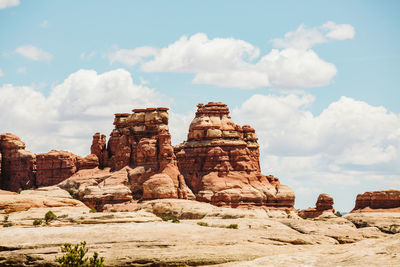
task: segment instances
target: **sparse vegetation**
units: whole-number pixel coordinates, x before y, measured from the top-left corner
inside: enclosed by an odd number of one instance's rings
[[[22,191],[22,188],[19,188],[17,192],[19,195]]]
[[[111,212],[117,212],[117,210],[115,209],[111,209]]]
[[[77,191],[71,188],[70,188],[66,190],[71,196],[72,198],[77,199],[78,199],[78,196]]]
[[[226,227],[226,228],[233,229],[238,229],[238,224],[231,224]]]
[[[92,213],[96,213],[97,212],[96,208],[91,208],[89,212]]]
[[[336,211],[335,214],[337,217],[342,217],[342,213],[341,215],[340,211]]]
[[[175,219],[176,218],[168,215],[166,216],[163,218],[162,217],[163,221],[167,221]]]
[[[180,223],[180,220],[176,218],[175,218],[170,222],[175,223]]]
[[[7,222],[3,224],[3,227],[9,227],[13,226],[13,223],[11,222]]]
[[[209,226],[208,223],[204,222],[197,222],[197,225],[207,227]]]
[[[96,252],[94,252],[92,257],[85,257],[86,253],[88,252],[88,248],[86,248],[86,242],[84,241],[79,244],[73,245],[69,243],[65,243],[61,248],[61,251],[65,254],[55,260],[62,266],[65,267],[75,266],[93,267],[100,267],[104,266],[104,257],[99,257],[99,254]]]
[[[43,220],[41,219],[36,219],[33,221],[33,225],[36,226],[38,226],[42,224]]]
[[[57,217],[52,211],[48,211],[45,215],[44,220],[45,220],[47,224],[53,220],[57,218]]]
[[[3,222],[7,222],[9,218],[9,215],[5,215],[3,219]]]

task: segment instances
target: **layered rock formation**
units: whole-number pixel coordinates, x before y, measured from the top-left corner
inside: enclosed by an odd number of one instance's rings
[[[378,191],[366,192],[362,194],[358,194],[356,200],[355,207],[352,212],[361,211],[391,211],[395,210],[400,211],[400,190],[386,190],[384,191]]]
[[[99,166],[104,170],[94,171],[98,173],[79,172],[61,185],[66,189],[71,188],[78,191],[78,197],[87,204],[101,210],[104,205],[123,202],[134,199],[138,200],[170,198],[189,199],[194,199],[194,195],[187,186],[184,178],[178,169],[174,152],[171,142],[171,138],[168,128],[168,108],[149,108],[145,109],[135,109],[132,114],[126,113],[115,113],[114,127],[107,144],[105,135],[97,133],[93,136],[91,151],[98,158]],[[98,179],[93,177],[103,177]]]
[[[335,211],[333,207],[334,201],[332,197],[328,194],[323,193],[319,195],[316,204],[316,208],[311,208],[302,210],[298,212],[298,215],[303,218],[314,218],[319,216],[325,212],[329,212],[334,213]]]
[[[10,133],[5,133],[0,135],[0,143],[1,165],[1,172],[0,185],[2,189],[13,191],[35,187],[36,158],[36,155],[26,150],[25,149],[25,143],[21,141],[19,137]]]
[[[259,160],[259,147],[254,129],[247,125],[242,127],[234,123],[229,115],[229,109],[225,104],[218,102],[211,102],[206,105],[199,104],[196,115],[189,128],[188,140],[175,148],[179,168],[189,186],[196,195],[197,200],[211,203],[220,206],[237,206],[250,205],[292,208],[294,203],[294,192],[287,186],[281,185],[277,177],[261,175]]]
[[[71,176],[80,169],[85,169],[96,168],[99,164],[98,160],[96,155],[92,154],[84,158],[78,156],[66,151],[59,151],[53,150],[49,152],[36,155],[29,151],[25,150],[25,143],[18,137],[10,133],[0,134],[0,160],[1,164],[0,175],[0,187],[7,190],[14,191],[39,187],[55,185]]]

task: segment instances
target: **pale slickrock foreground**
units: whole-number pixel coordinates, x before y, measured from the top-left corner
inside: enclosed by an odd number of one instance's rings
[[[400,266],[400,233],[396,233],[400,224],[400,214],[356,213],[339,218],[330,213],[325,213],[314,219],[303,220],[293,212],[288,214],[282,211],[267,211],[263,209],[248,210],[216,207],[209,204],[189,200],[166,199],[137,203],[130,212],[114,212],[92,213],[85,206],[44,207],[8,213],[8,222],[13,222],[13,227],[0,227],[0,266],[54,266],[56,256],[60,255],[60,247],[64,242],[77,243],[85,240],[88,244],[90,256],[94,250],[107,259],[105,263],[110,266],[194,266],[202,265],[233,266]],[[51,210],[59,217],[48,225],[34,227],[32,223],[35,218],[43,218],[45,213]],[[180,218],[180,224],[161,220],[168,215]],[[238,224],[238,229],[229,229],[225,227],[231,224]],[[3,225],[6,214],[2,213],[0,217]],[[208,223],[208,227],[197,225],[198,222]],[[356,228],[354,222],[361,228]]]

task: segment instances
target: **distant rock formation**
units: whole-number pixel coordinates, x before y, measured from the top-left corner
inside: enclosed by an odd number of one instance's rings
[[[0,184],[0,188],[7,190],[14,191],[54,185],[66,179],[81,169],[96,168],[98,165],[98,160],[96,155],[92,154],[84,158],[78,156],[66,151],[59,151],[53,150],[49,152],[36,155],[29,151],[25,150],[25,144],[20,138],[13,134],[9,133],[0,134]]]
[[[35,184],[36,162],[36,155],[25,149],[25,144],[20,138],[13,134],[9,133],[0,134],[0,144],[1,164],[0,185],[2,189],[13,191],[17,191],[20,189],[28,189],[36,186]]]
[[[259,160],[259,147],[254,129],[247,125],[241,127],[235,124],[229,115],[229,109],[225,104],[218,102],[211,102],[205,105],[199,104],[195,117],[190,126],[187,141],[174,148],[177,157],[179,169],[185,178],[186,182],[195,194],[197,200],[211,203],[220,206],[230,206],[234,207],[248,205],[266,206],[280,208],[292,208],[294,204],[294,192],[287,186],[281,185],[278,178],[271,176],[265,176],[261,174]]]
[[[316,204],[316,208],[312,208],[306,209],[299,211],[298,215],[303,218],[314,218],[319,216],[323,213],[325,212],[329,212],[334,213],[335,211],[333,207],[334,201],[332,197],[328,194],[323,193],[319,195]]]
[[[106,135],[98,133],[94,134],[91,147],[91,154],[84,158],[65,151],[53,151],[36,155],[25,150],[25,144],[16,136],[8,133],[0,135],[0,154],[1,188],[12,191],[47,186],[58,185],[89,206],[101,211],[106,204],[112,205],[132,201],[169,198],[178,199],[194,199],[220,206],[266,206],[270,208],[293,209],[295,195],[288,186],[280,184],[279,179],[271,175],[267,176],[261,174],[259,160],[259,147],[254,129],[247,125],[243,126],[236,125],[229,116],[228,106],[219,102],[211,102],[206,105],[199,104],[196,115],[189,128],[188,140],[175,148],[171,144],[171,138],[168,127],[168,108],[133,109],[133,113],[115,113],[114,126],[107,143]]]
[[[400,190],[386,190],[384,191],[378,191],[366,192],[362,194],[358,194],[356,199],[355,206],[352,212],[362,211],[365,212],[372,211],[370,212],[377,211],[381,212],[384,211],[400,211]]]

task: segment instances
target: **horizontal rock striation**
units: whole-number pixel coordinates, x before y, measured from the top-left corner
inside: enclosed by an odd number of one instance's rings
[[[195,194],[197,200],[211,203],[220,206],[239,206],[248,205],[267,206],[281,208],[292,208],[294,203],[294,192],[287,186],[281,185],[277,177],[261,175],[259,160],[259,147],[254,129],[247,125],[242,127],[235,124],[229,115],[229,109],[225,104],[218,102],[211,102],[205,105],[199,104],[195,117],[190,126],[187,141],[175,147],[179,169],[185,178],[186,182]]]
[[[94,134],[91,148],[91,152],[97,156],[101,168],[110,168],[112,172],[118,171],[125,167],[129,167],[125,173],[127,179],[122,183],[129,188],[134,199],[151,199],[168,198],[193,199],[194,196],[192,192],[187,186],[184,178],[178,169],[174,152],[171,142],[171,138],[168,127],[168,108],[160,108],[134,109],[132,114],[128,113],[119,113],[115,114],[114,127],[107,144],[105,135],[98,133]]]
[[[369,209],[369,211],[377,210],[382,211],[392,209],[400,208],[400,190],[387,190],[383,191],[378,191],[366,192],[362,194],[358,194],[356,200],[355,207],[352,212],[359,210]]]

